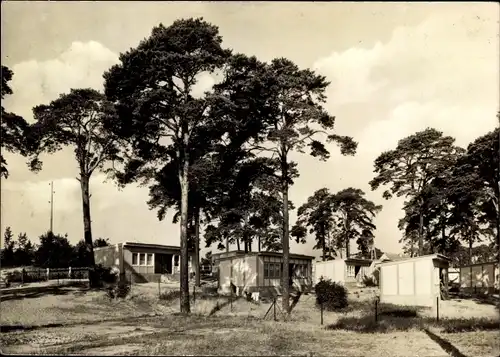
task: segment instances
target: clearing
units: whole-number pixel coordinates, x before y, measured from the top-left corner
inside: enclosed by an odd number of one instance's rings
[[[269,302],[254,303],[241,298],[231,302],[228,297],[204,296],[198,291],[189,317],[179,314],[179,302],[176,286],[162,286],[163,299],[158,299],[158,284],[134,284],[130,293],[125,299],[110,299],[105,292],[75,287],[63,287],[51,291],[2,296],[1,309],[2,333],[0,337],[3,353],[49,354],[160,355],[237,355],[382,356],[496,356],[500,355],[498,313],[496,306],[469,300],[456,300],[441,302],[439,323],[431,309],[415,310],[380,304],[376,322],[373,299],[374,291],[368,288],[353,291],[349,297],[350,307],[342,312],[324,312],[322,326],[320,312],[315,306],[314,294],[303,295],[287,321],[283,321],[279,301],[274,322],[274,310]],[[267,320],[262,319],[268,310]]]

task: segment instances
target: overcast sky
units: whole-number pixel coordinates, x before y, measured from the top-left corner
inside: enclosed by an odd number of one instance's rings
[[[327,110],[337,117],[336,133],[353,136],[359,143],[356,157],[342,157],[334,145],[330,161],[320,162],[308,156],[293,156],[299,165],[300,177],[291,189],[290,198],[298,207],[316,190],[325,186],[334,192],[349,187],[362,188],[369,198],[384,207],[376,220],[376,246],[384,251],[400,252],[400,233],[397,228],[398,219],[402,217],[402,200],[384,201],[380,191],[371,192],[368,183],[373,176],[373,161],[382,151],[394,148],[398,140],[417,131],[432,127],[456,138],[458,144],[464,146],[494,128],[499,107],[499,5],[495,3],[283,3],[107,2],[2,2],[1,47],[2,63],[14,71],[11,86],[15,93],[3,102],[5,108],[32,121],[32,106],[46,104],[71,88],[91,87],[102,90],[102,73],[118,61],[119,53],[136,46],[160,22],[168,27],[175,19],[200,16],[219,26],[225,46],[267,61],[277,57],[287,57],[303,68],[313,68],[329,79]],[[37,174],[30,173],[23,158],[7,154],[10,177],[1,184],[1,229],[10,225],[15,235],[25,231],[33,240],[49,228],[50,196],[49,182],[54,180],[55,192],[54,232],[67,234],[73,244],[83,237],[81,194],[76,178],[77,170],[72,150],[45,157],[43,171]],[[171,216],[161,223],[147,206],[148,192],[146,188],[128,187],[120,191],[98,173],[91,180],[93,237],[109,237],[111,242],[134,241],[179,245],[179,227],[170,223]],[[292,252],[310,254],[313,237],[306,246],[291,245]],[[293,211],[290,222],[296,218]]]

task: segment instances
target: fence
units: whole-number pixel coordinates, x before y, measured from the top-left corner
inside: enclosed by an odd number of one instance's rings
[[[87,280],[89,276],[89,269],[85,267],[70,267],[66,268],[32,268],[16,270],[6,274],[6,280],[10,283],[25,283],[46,281],[53,280],[61,280],[65,279],[70,280]]]

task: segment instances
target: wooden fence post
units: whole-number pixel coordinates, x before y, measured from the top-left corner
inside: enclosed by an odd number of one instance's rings
[[[277,320],[276,315],[276,296],[273,301],[273,307],[274,321],[276,321]]]
[[[50,279],[50,271],[48,267],[46,270],[47,281],[51,280]]]
[[[439,296],[437,296],[436,299],[436,321],[439,322]]]

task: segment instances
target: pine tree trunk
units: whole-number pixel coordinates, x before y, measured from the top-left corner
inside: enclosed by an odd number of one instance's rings
[[[472,248],[473,242],[472,238],[470,238],[469,241],[469,264],[472,264],[472,252],[473,246]]]
[[[346,255],[345,253],[346,259],[349,259],[350,255],[350,241],[349,237],[350,225],[349,221],[346,221],[345,243],[346,245]]]
[[[322,260],[325,261],[326,261],[326,244],[325,237],[323,234],[322,245]]]
[[[289,221],[288,184],[288,163],[286,160],[286,154],[283,147],[282,150],[281,164],[282,178],[282,187],[283,209],[283,228],[282,232],[283,266],[282,283],[283,287],[282,298],[282,309],[287,315],[289,312],[289,264]]]
[[[243,218],[243,237],[245,253],[248,253],[249,251],[249,240],[247,228],[248,222],[248,214],[249,213],[245,212]]]
[[[497,118],[499,122],[498,135],[498,155],[499,160],[498,163],[496,179],[497,187],[496,195],[497,203],[497,227],[496,238],[497,258],[498,268],[500,272],[500,110],[497,113]],[[500,281],[495,281],[495,283],[500,283]]]
[[[189,159],[186,154],[184,156],[179,178],[181,189],[181,206],[180,229],[180,309],[181,313],[190,313],[189,288],[189,282],[188,251],[188,237],[187,233],[188,221],[188,203],[189,183],[188,179],[189,167]]]
[[[259,234],[258,239],[258,252],[261,252],[261,238]]]
[[[199,255],[200,249],[200,210],[198,207],[195,211],[194,219],[195,221],[195,246],[194,257],[195,285],[198,287],[202,286],[201,285],[200,266],[200,259]]]
[[[332,244],[331,240],[330,233],[328,230],[326,234],[327,238],[327,243],[326,245],[328,249],[328,255],[329,259],[331,259],[332,253]]]
[[[349,213],[347,212],[345,213],[344,222],[344,236],[345,250],[346,248],[345,254],[345,258],[348,259],[349,259],[350,255],[350,244],[349,234],[350,230]]]
[[[424,255],[423,248],[423,234],[424,224],[423,217],[422,208],[420,208],[419,219],[419,227],[418,246],[418,255],[420,256]]]
[[[237,250],[240,251],[240,240],[237,236],[236,240],[237,246]]]
[[[346,258],[347,260],[350,256],[350,245],[349,238],[346,238]]]
[[[443,244],[446,244],[446,235],[444,223],[441,228],[442,232],[441,231],[442,235],[442,238]],[[440,253],[444,253],[443,245],[441,243],[440,248],[439,254]]]
[[[84,235],[84,239],[86,248],[87,264],[90,269],[95,268],[95,261],[93,249],[93,245],[91,224],[90,201],[89,183],[90,179],[89,175],[83,173],[80,175],[80,179],[82,198],[83,217]],[[94,274],[90,273],[89,276],[89,282],[90,286],[94,287],[98,283]]]

